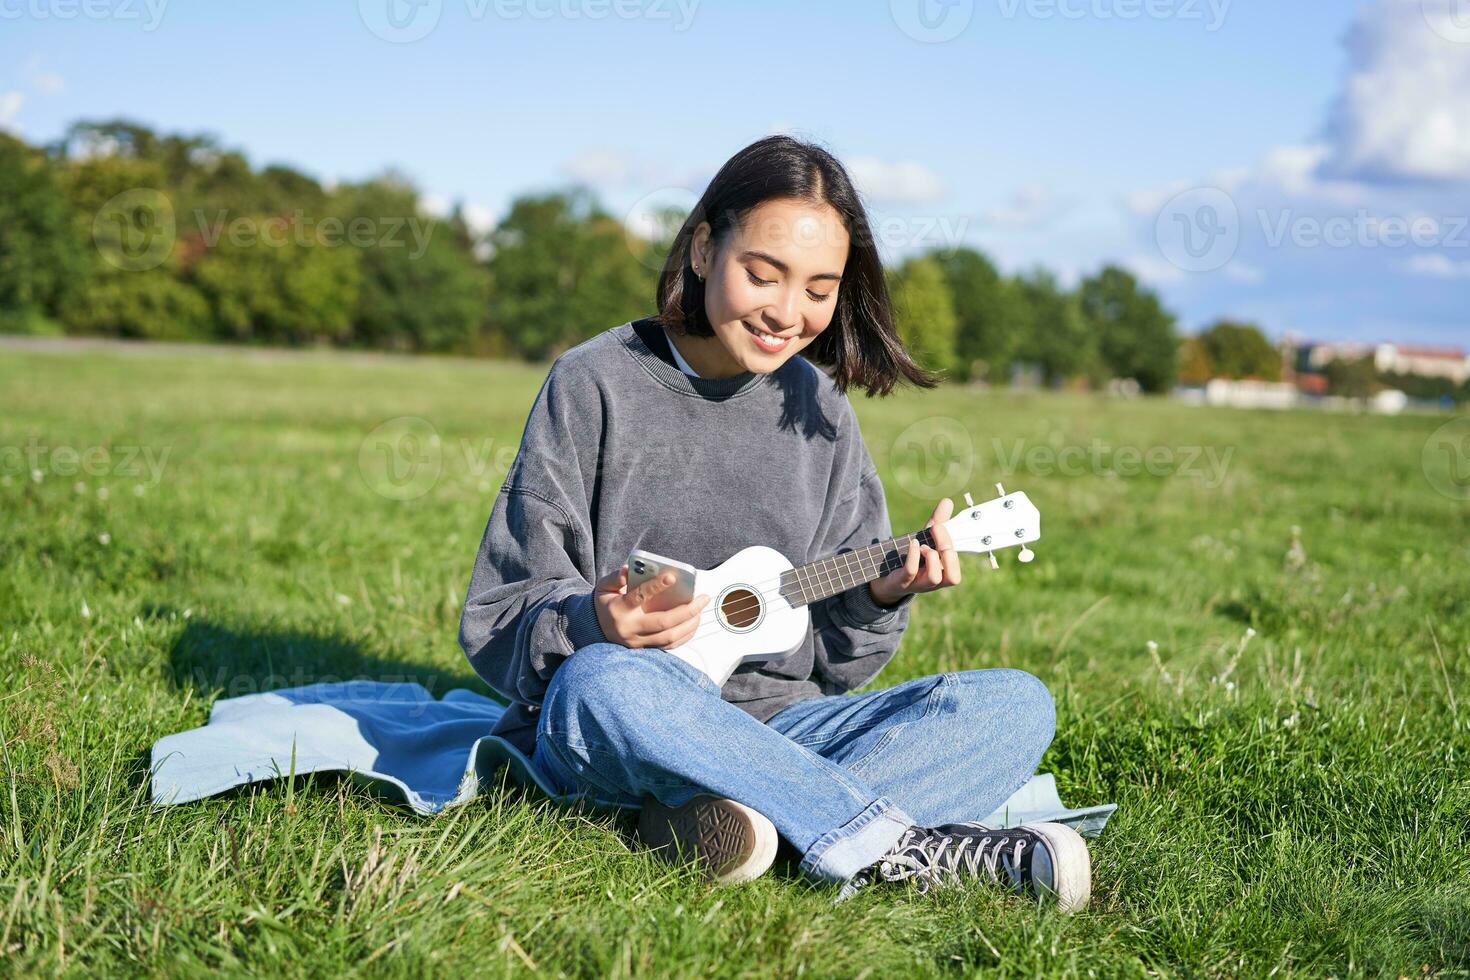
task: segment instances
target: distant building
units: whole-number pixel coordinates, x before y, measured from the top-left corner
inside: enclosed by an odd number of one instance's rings
[[[1204,389],[1204,404],[1245,408],[1260,408],[1283,409],[1293,407],[1298,402],[1298,393],[1294,385],[1284,382],[1270,382],[1252,379],[1238,380],[1216,378],[1208,382]]]
[[[1298,369],[1311,372],[1319,372],[1329,364],[1336,361],[1353,361],[1374,355],[1378,345],[1355,342],[1325,343],[1306,342],[1299,348]]]
[[[1376,372],[1448,379],[1458,385],[1470,378],[1470,358],[1462,348],[1450,346],[1435,347],[1392,343],[1368,344],[1357,342],[1325,343],[1304,342],[1297,347],[1296,367],[1298,371],[1313,373],[1320,372],[1331,362],[1343,360],[1358,360],[1371,356]]]
[[[1374,352],[1375,369],[1380,373],[1391,373],[1429,377],[1447,378],[1456,384],[1464,383],[1470,376],[1470,359],[1462,348],[1454,347],[1433,347],[1391,344],[1379,344]]]

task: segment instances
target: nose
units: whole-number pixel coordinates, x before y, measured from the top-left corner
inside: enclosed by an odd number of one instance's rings
[[[796,295],[793,291],[787,290],[782,293],[781,300],[770,313],[772,322],[768,326],[774,331],[783,334],[800,327],[801,318]]]

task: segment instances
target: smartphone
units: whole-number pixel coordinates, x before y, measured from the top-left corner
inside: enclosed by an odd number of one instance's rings
[[[642,583],[656,578],[666,570],[672,570],[676,577],[674,583],[648,600],[643,608],[649,611],[663,611],[689,602],[694,598],[696,569],[690,565],[649,552],[634,548],[629,554],[627,590],[631,591]]]

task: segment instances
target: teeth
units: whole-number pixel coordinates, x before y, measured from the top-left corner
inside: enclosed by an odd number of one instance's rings
[[[744,324],[745,328],[756,337],[758,342],[766,349],[774,351],[783,349],[791,338],[777,338],[773,335]]]

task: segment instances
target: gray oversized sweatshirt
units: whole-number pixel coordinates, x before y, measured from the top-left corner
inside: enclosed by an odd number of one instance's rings
[[[892,535],[883,489],[850,403],[829,376],[798,354],[771,373],[746,372],[726,379],[690,376],[670,362],[668,340],[656,318],[648,318],[614,327],[564,352],[553,363],[528,415],[520,446],[497,495],[474,563],[458,637],[473,669],[511,706],[494,730],[529,755],[534,748],[539,707],[557,666],[581,647],[604,640],[591,597],[596,581],[623,565],[631,549],[641,548],[703,568],[713,568],[747,546],[765,544],[798,565],[888,541]],[[888,609],[874,604],[866,584],[810,603],[812,627],[801,647],[785,659],[741,666],[726,682],[721,696],[763,722],[794,701],[861,688],[893,657],[907,623],[912,594]]]

